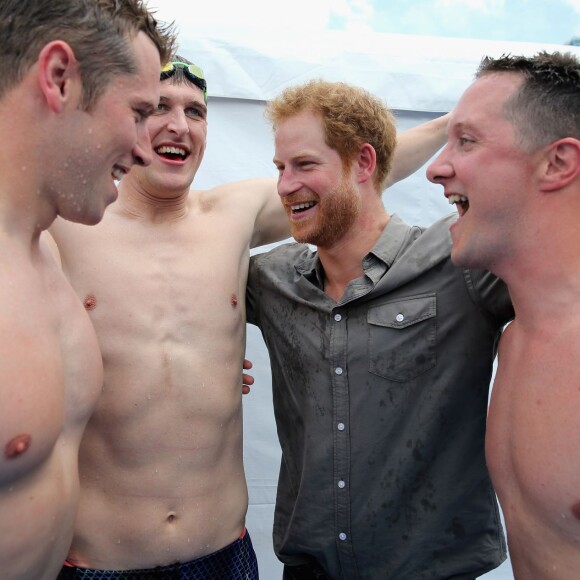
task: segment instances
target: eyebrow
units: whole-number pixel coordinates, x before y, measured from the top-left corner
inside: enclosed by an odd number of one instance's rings
[[[202,109],[207,112],[207,107],[203,101],[195,99],[185,101],[184,106],[189,107],[194,106]],[[179,99],[175,99],[171,97],[161,94],[159,102],[165,102],[174,103],[180,100]]]
[[[318,154],[317,154],[313,152],[301,152],[292,156],[290,159],[291,162],[299,162],[305,159],[318,159]],[[280,160],[275,157],[274,157],[273,161],[276,162],[281,162]]]
[[[449,129],[452,131],[458,132],[466,130],[471,131],[479,131],[479,129],[472,123],[470,122],[461,121],[454,123],[450,124]]]

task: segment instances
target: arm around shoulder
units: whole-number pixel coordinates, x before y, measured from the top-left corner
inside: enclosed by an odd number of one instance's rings
[[[447,141],[447,128],[450,112],[398,134],[397,139],[397,145],[394,155],[393,166],[387,182],[388,187],[409,176],[425,164]]]
[[[261,201],[261,205],[256,216],[251,243],[252,248],[267,244],[284,240],[290,237],[290,228],[288,219],[282,203],[277,192],[277,184],[276,179],[272,178],[254,179],[253,191],[252,195],[258,195]]]

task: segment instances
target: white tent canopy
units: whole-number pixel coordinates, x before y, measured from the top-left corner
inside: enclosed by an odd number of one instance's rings
[[[496,57],[505,53],[530,55],[542,50],[580,52],[580,48],[574,46],[491,41],[389,34],[367,32],[364,36],[338,31],[328,31],[307,40],[279,32],[250,31],[230,32],[226,39],[216,36],[200,36],[190,33],[182,25],[179,39],[180,52],[204,68],[210,81],[210,96],[234,99],[266,100],[276,95],[283,87],[317,77],[345,81],[360,85],[385,98],[393,109],[429,112],[448,111],[473,78],[477,66],[484,55]]]
[[[339,32],[329,32],[307,39],[283,33],[246,30],[228,34],[227,40],[208,30],[201,36],[183,22],[178,22],[180,29],[180,53],[202,67],[208,80],[209,104],[208,148],[194,186],[203,189],[225,182],[251,177],[277,174],[272,163],[273,147],[271,131],[263,117],[264,102],[279,93],[285,86],[316,78],[344,81],[360,85],[383,98],[396,113],[399,130],[403,130],[452,109],[464,89],[471,83],[478,64],[484,55],[497,56],[506,53],[531,55],[541,50],[573,52],[580,57],[580,47],[507,42],[494,42],[367,33],[363,36]],[[272,521],[280,454],[273,417],[268,356],[258,331],[248,326],[247,357],[254,362],[255,387],[244,399],[244,457],[250,493],[248,527],[258,554],[261,577],[265,580],[281,578],[281,567],[273,554],[271,538]],[[386,207],[411,223],[426,225],[452,210],[443,197],[441,188],[428,183],[423,169],[383,194]],[[505,564],[485,577],[492,580],[513,578],[509,565]]]

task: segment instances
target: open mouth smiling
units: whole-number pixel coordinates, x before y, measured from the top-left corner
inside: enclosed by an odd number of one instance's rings
[[[306,201],[308,202],[303,202],[292,204],[289,206],[291,210],[292,214],[299,214],[313,207],[318,204],[314,201]]]
[[[163,145],[155,148],[155,152],[160,156],[166,159],[174,161],[176,160],[180,160],[184,161],[188,157],[190,153],[186,148],[178,146],[173,146]]]
[[[449,204],[455,205],[460,216],[462,216],[468,211],[469,207],[469,201],[467,197],[462,195],[452,194],[447,197]]]

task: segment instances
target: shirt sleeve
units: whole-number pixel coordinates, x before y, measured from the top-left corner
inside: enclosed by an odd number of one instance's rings
[[[258,282],[257,263],[258,254],[250,257],[247,283],[246,290],[246,321],[251,324],[258,325],[257,321],[256,300],[256,287]]]
[[[468,290],[474,301],[485,315],[495,322],[504,325],[511,321],[515,315],[507,286],[501,279],[488,271],[482,270],[464,270],[464,276]]]

